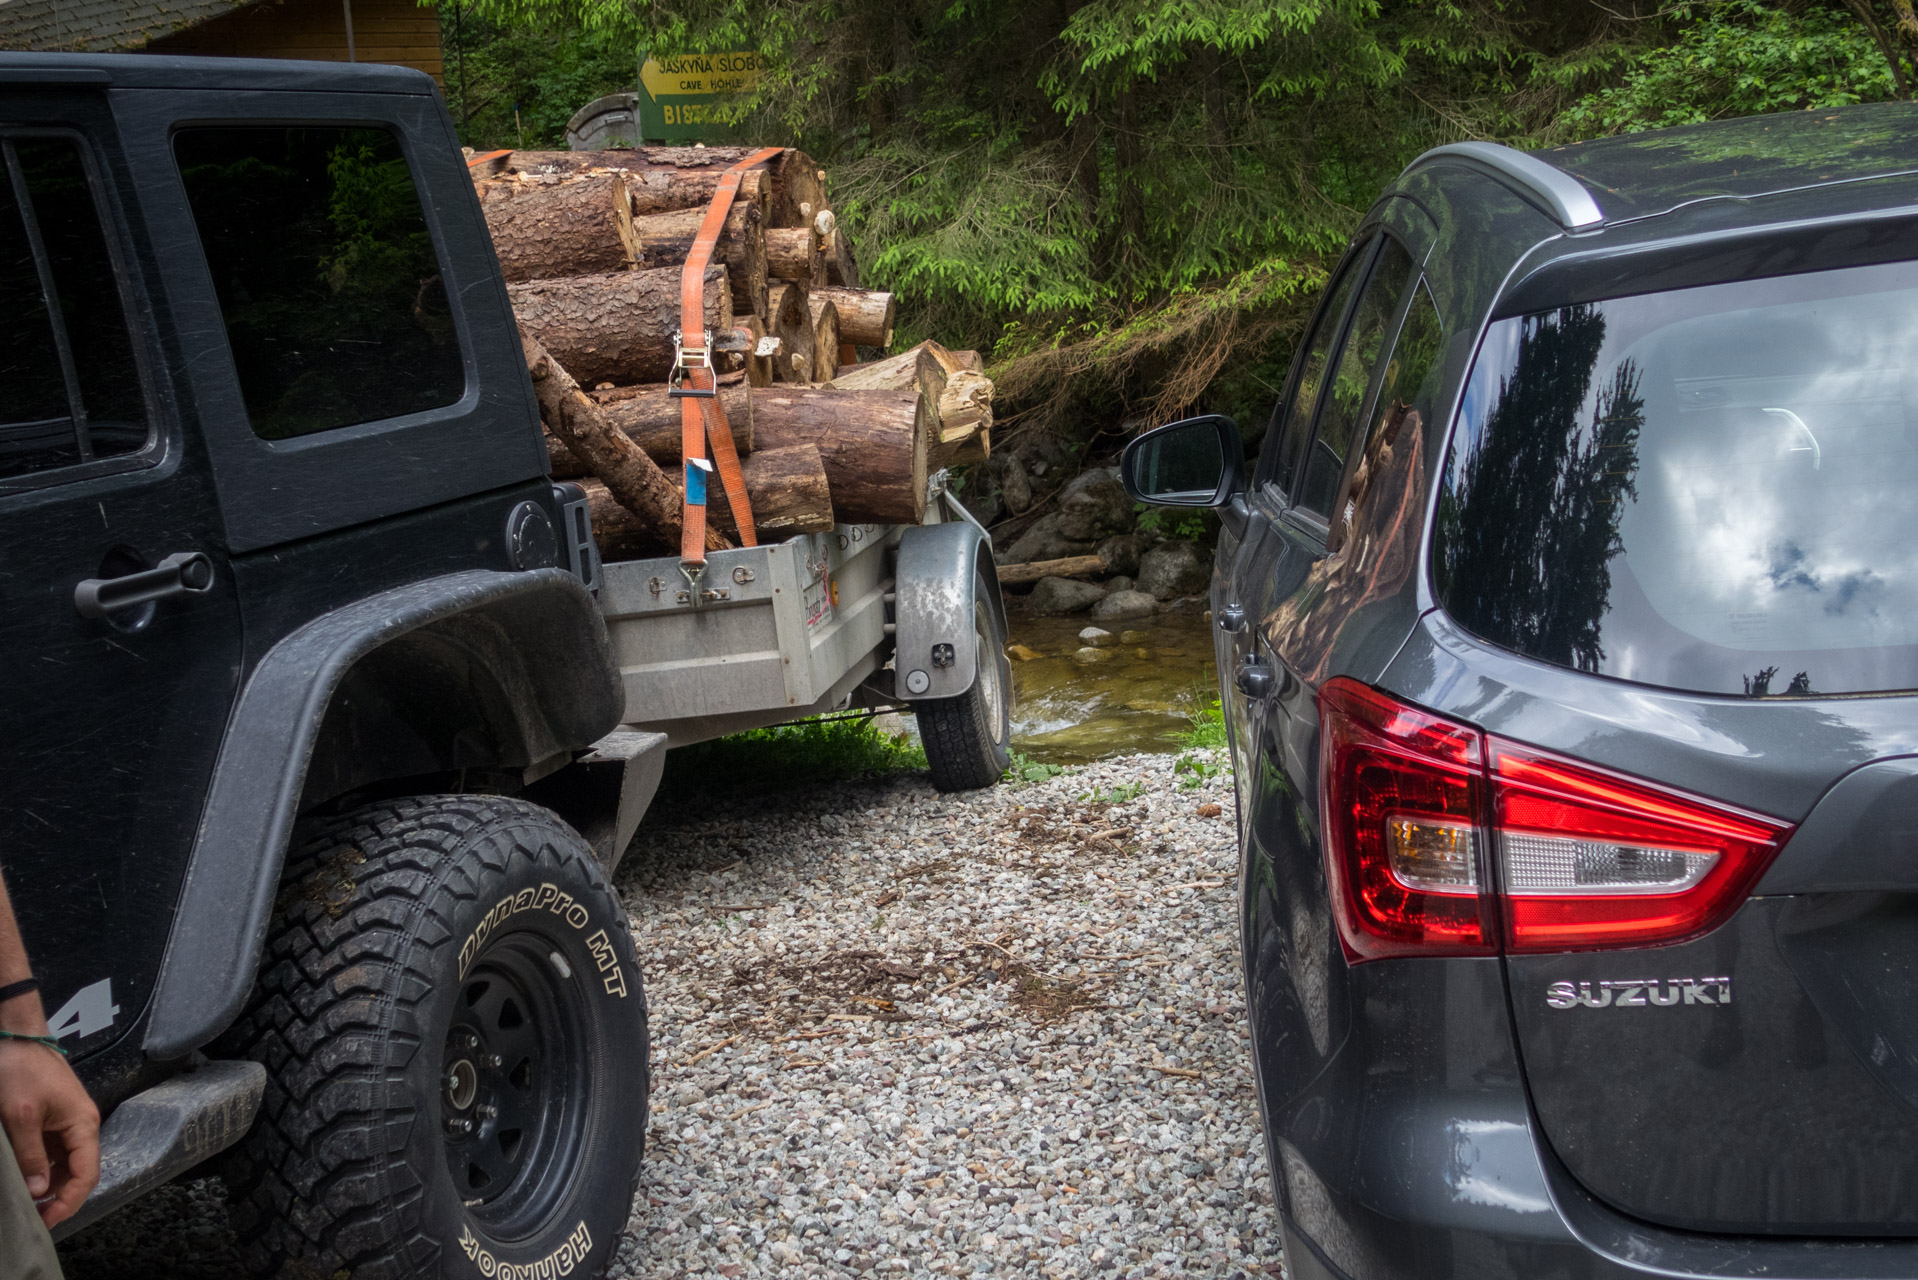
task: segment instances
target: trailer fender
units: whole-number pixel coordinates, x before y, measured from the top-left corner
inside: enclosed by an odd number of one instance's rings
[[[579,579],[563,569],[510,572],[475,570],[439,576],[381,592],[313,620],[273,644],[249,673],[224,735],[156,985],[143,1047],[153,1059],[178,1058],[212,1040],[236,1018],[252,987],[293,826],[303,809],[354,782],[369,756],[385,760],[386,777],[412,776],[439,767],[538,765],[594,743],[616,726],[624,699],[598,606]]]
[[[971,521],[956,520],[906,529],[899,544],[895,582],[895,655],[894,696],[906,702],[955,697],[970,690],[977,672],[974,602],[984,600],[1004,635],[1005,612],[990,542],[982,530]]]

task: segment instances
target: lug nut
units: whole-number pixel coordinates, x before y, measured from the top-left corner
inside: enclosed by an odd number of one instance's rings
[[[484,1056],[483,1060],[485,1065],[491,1068],[499,1068],[502,1064],[502,1059],[500,1055],[496,1053],[489,1053]]]
[[[484,1120],[490,1120],[498,1117],[498,1108],[492,1104],[480,1104],[475,1110],[477,1115]]]

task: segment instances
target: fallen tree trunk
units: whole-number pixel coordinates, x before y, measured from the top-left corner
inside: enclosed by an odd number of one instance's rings
[[[753,204],[735,204],[728,216],[711,260],[725,262],[734,309],[738,314],[764,314],[768,274],[765,234],[759,209]],[[684,265],[707,213],[703,207],[678,211],[645,215],[631,218],[634,239],[644,267],[650,269]]]
[[[509,296],[521,327],[533,334],[573,377],[586,385],[664,382],[673,362],[672,333],[680,327],[680,267],[509,284]],[[717,264],[707,271],[704,287],[706,324],[716,332],[734,327],[727,271]]]
[[[489,180],[477,190],[505,280],[512,282],[627,270],[642,264],[623,176],[610,172],[551,185],[521,184],[511,177]]]
[[[831,381],[837,374],[841,346],[836,308],[830,300],[808,297],[808,305],[812,320],[814,345],[812,380],[817,383]]]
[[[818,245],[818,238],[810,228],[770,228],[765,234],[768,271],[772,278],[810,284],[823,284],[825,275],[823,258]]]
[[[742,462],[741,474],[761,542],[771,542],[796,534],[829,530],[834,522],[829,484],[819,451],[811,445],[802,445],[756,454]],[[624,559],[655,554],[673,554],[677,544],[663,547],[650,528],[614,499],[608,487],[595,479],[582,483],[590,499],[594,533],[605,559]],[[735,538],[738,531],[729,504],[720,486],[709,486],[707,511],[708,527]]]
[[[648,537],[670,547],[678,547],[682,527],[680,494],[657,465],[635,443],[605,421],[602,409],[582,393],[575,379],[537,340],[522,329],[523,352],[541,411],[542,421],[594,474],[638,528],[644,528]],[[707,550],[723,549],[731,545],[723,534],[708,527]]]
[[[1036,582],[1045,577],[1083,577],[1103,574],[1106,570],[1105,561],[1098,555],[1083,555],[1050,560],[1002,565],[997,567],[997,579],[1003,585],[1016,585]]]
[[[775,354],[773,365],[775,382],[810,383],[815,381],[813,327],[805,286],[794,282],[779,280],[768,289],[767,332],[780,340],[780,350]]]
[[[833,302],[839,314],[841,342],[883,349],[891,345],[895,313],[894,296],[888,292],[827,286],[814,290],[820,297]]]
[[[827,388],[777,387],[753,390],[754,436],[757,449],[765,451],[801,444],[817,445],[824,462],[837,518],[842,523],[919,523],[924,513],[927,474],[927,446],[921,396],[887,391],[844,392]]]

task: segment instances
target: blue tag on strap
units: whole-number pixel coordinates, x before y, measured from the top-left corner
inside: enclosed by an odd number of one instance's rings
[[[689,460],[685,464],[685,500],[688,505],[706,506],[706,473],[711,465],[704,460]]]

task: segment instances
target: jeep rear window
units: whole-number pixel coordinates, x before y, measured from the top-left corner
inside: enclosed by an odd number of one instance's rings
[[[1461,405],[1436,521],[1433,572],[1441,604],[1462,626],[1490,642],[1572,669],[1677,689],[1749,696],[1804,696],[1918,688],[1918,302],[1918,264],[1893,264],[1700,287],[1559,308],[1490,325]]]
[[[175,153],[220,304],[247,411],[255,434],[272,441],[441,408],[459,401],[464,389],[463,361],[441,282],[437,255],[410,170],[395,136],[381,127],[240,126],[184,128],[175,138]]]

